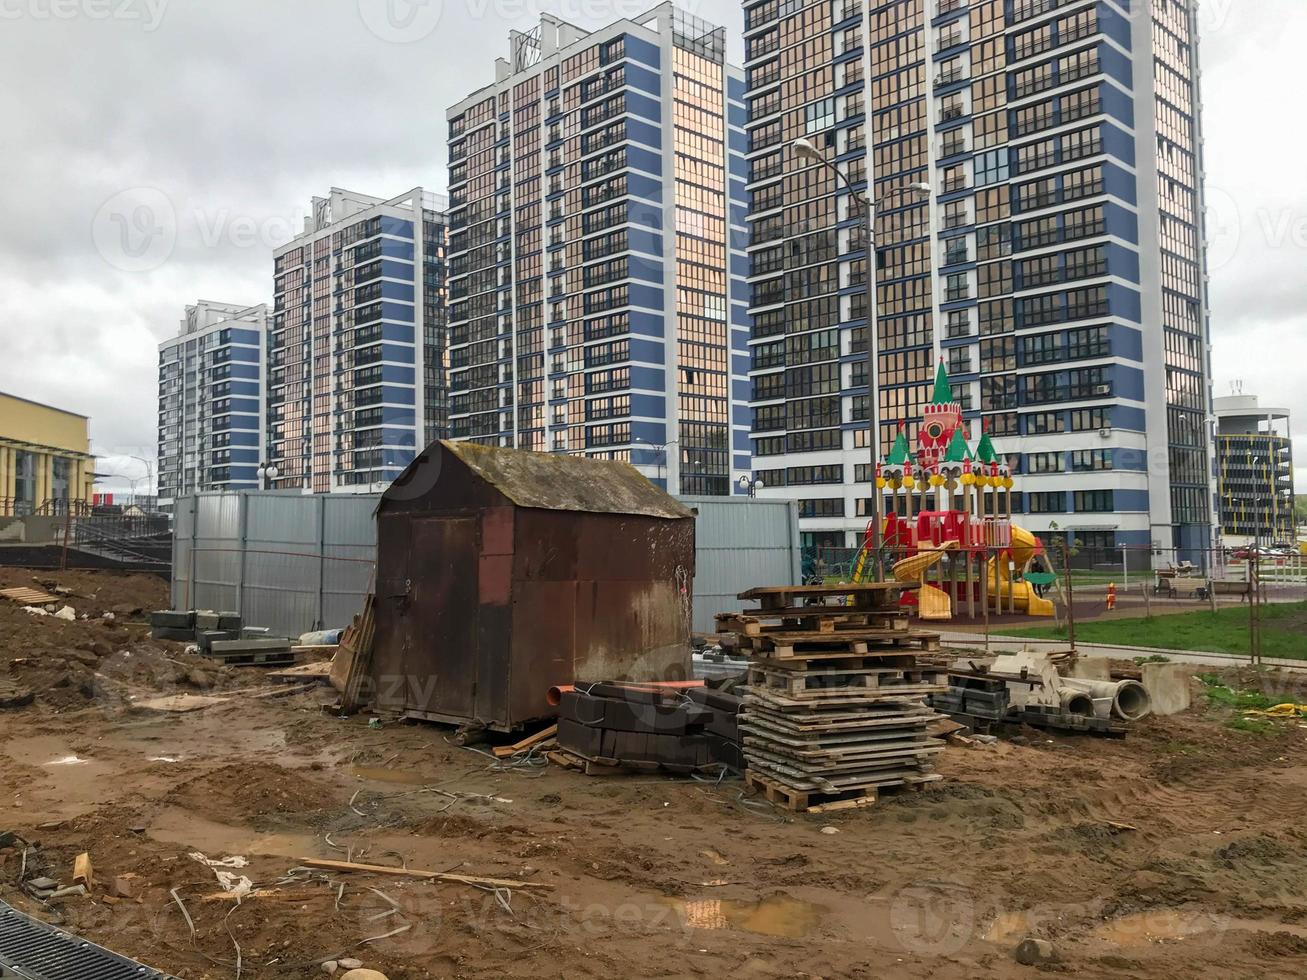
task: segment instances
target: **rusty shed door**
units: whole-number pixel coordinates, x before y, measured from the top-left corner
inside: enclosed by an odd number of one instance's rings
[[[408,609],[405,666],[409,684],[407,700],[410,710],[457,719],[472,718],[477,677],[478,595],[477,561],[478,547],[477,521],[472,518],[415,518],[412,522],[408,577],[412,584],[411,604]]]

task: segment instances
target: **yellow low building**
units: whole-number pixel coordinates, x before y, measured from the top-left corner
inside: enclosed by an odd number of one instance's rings
[[[89,509],[94,481],[94,460],[90,452],[87,417],[0,392],[0,516],[31,514],[61,514]]]

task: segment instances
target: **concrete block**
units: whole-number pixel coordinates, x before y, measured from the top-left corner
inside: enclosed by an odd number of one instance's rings
[[[203,611],[195,613],[195,626],[197,630],[211,631],[219,629],[220,617],[216,612]]]
[[[212,652],[216,654],[290,650],[289,640],[282,638],[250,639],[239,639],[220,641],[214,641],[211,645]]]
[[[1191,706],[1190,677],[1194,670],[1192,666],[1176,663],[1146,663],[1141,666],[1142,682],[1150,697],[1153,713],[1160,716],[1174,715],[1186,710]]]
[[[162,610],[150,612],[150,626],[155,627],[163,627],[177,629],[195,629],[195,613],[191,611]]]
[[[242,630],[243,624],[242,616],[238,613],[234,612],[219,612],[218,617],[217,628],[222,630],[238,632]]]
[[[1060,670],[1062,676],[1088,680],[1110,681],[1110,662],[1107,658],[1078,656],[1069,669]]]
[[[201,651],[206,652],[211,650],[213,642],[240,640],[241,636],[238,631],[218,630],[197,630],[196,639]]]
[[[163,626],[154,626],[151,630],[151,635],[154,639],[188,643],[196,641],[196,635],[194,629],[188,628],[179,628]]]

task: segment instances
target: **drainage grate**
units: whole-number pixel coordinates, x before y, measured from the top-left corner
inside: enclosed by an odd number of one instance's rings
[[[27,916],[0,901],[0,977],[12,977],[24,980],[175,980],[168,975],[154,970]]]

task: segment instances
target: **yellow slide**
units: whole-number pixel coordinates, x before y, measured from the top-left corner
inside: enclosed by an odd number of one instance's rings
[[[925,573],[944,558],[945,554],[956,546],[956,542],[950,541],[939,548],[922,550],[918,554],[899,561],[892,567],[896,581],[915,584],[918,589],[918,617],[924,620],[947,620],[952,618],[952,602],[948,593],[924,583]]]
[[[1000,598],[1005,609],[1014,606],[1017,612],[1039,617],[1054,617],[1054,604],[1049,600],[1038,596],[1031,584],[1022,580],[1010,584],[1000,571],[999,560],[997,556],[988,562],[988,594],[992,605],[997,605]],[[1010,552],[1016,569],[1020,571],[1026,569],[1036,553],[1038,541],[1031,532],[1013,524],[1011,528],[1012,542]]]

